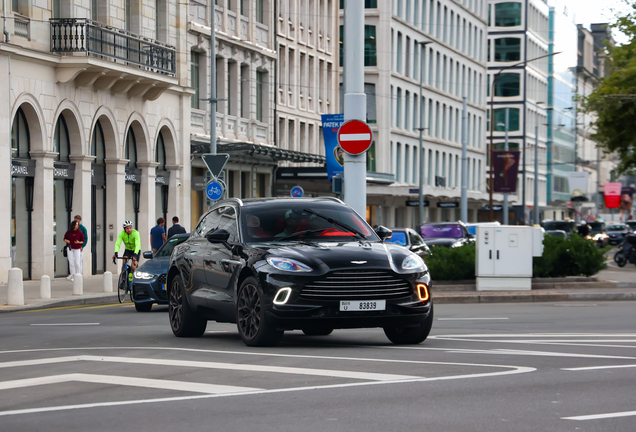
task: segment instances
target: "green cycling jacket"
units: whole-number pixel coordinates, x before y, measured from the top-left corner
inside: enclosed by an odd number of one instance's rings
[[[121,243],[123,242],[126,250],[132,250],[135,254],[139,254],[141,248],[141,244],[139,232],[137,230],[133,229],[130,234],[131,235],[127,234],[125,230],[121,230],[116,241],[115,252],[116,253],[119,251]]]

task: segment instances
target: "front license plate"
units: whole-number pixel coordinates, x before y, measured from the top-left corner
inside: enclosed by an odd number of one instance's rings
[[[161,287],[162,291],[165,291],[166,289],[166,284],[162,284]]]
[[[371,311],[386,310],[386,300],[370,300],[366,301],[340,301],[340,311]]]

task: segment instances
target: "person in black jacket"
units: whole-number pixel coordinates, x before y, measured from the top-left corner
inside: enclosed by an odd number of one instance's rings
[[[172,227],[168,230],[167,236],[168,240],[171,236],[178,234],[185,233],[187,232],[185,228],[180,225],[179,224],[179,218],[175,215],[172,219],[172,223],[173,223]]]

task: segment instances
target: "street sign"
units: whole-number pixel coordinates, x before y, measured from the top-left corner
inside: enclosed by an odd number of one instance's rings
[[[302,187],[298,186],[296,186],[292,188],[290,193],[291,197],[301,197],[304,195],[304,191]]]
[[[208,182],[206,186],[206,197],[211,200],[215,201],[220,199],[223,194],[223,187],[220,182],[212,180],[213,181]]]
[[[351,120],[344,123],[340,128],[338,132],[338,141],[342,149],[347,153],[351,155],[358,155],[367,151],[371,144],[372,140],[372,133],[370,128],[365,122],[358,120]]]
[[[222,171],[228,160],[230,156],[229,154],[202,154],[202,159],[208,168],[214,179],[217,179]]]

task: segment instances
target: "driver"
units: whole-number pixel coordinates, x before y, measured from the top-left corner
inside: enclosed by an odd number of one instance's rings
[[[290,210],[285,213],[285,229],[280,233],[274,236],[277,238],[281,238],[290,235],[295,232],[299,228],[301,221],[301,217],[297,214]]]

